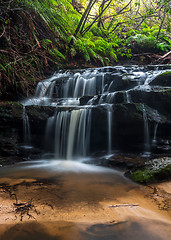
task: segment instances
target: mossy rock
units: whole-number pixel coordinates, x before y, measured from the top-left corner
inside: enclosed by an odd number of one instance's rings
[[[115,120],[119,122],[136,122],[138,121],[143,122],[142,112],[140,106],[141,108],[140,104],[129,103],[131,104],[125,103],[127,104],[116,104],[115,107]]]
[[[39,122],[40,121],[45,121],[54,114],[55,107],[54,109],[54,107],[44,106],[26,106],[26,111],[29,117],[29,118],[31,121],[34,120]]]
[[[171,71],[167,71],[159,75],[153,80],[149,83],[149,85],[153,85],[164,86],[171,86]]]
[[[161,168],[157,170],[147,170],[149,169],[136,170],[131,173],[129,177],[134,181],[140,183],[144,184],[156,182],[164,180],[168,180],[171,179],[171,165],[168,165],[168,166]]]
[[[171,89],[158,89],[160,90],[150,91],[150,92],[139,90],[133,90],[129,92],[132,102],[137,103],[142,103],[152,108],[152,109],[156,109],[159,113],[164,114],[164,115],[169,117],[170,114],[171,116]]]
[[[22,120],[23,108],[23,106],[18,102],[1,102],[0,105],[0,121],[3,122],[14,122],[20,120]]]

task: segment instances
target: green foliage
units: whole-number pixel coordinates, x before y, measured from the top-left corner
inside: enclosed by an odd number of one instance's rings
[[[142,170],[138,170],[134,172],[131,174],[131,179],[139,183],[147,183],[155,180],[154,179],[153,173],[152,171]]]
[[[148,35],[142,34],[137,34],[137,35],[129,37],[127,40],[128,46],[132,46],[135,42],[137,46],[137,47],[145,51],[150,51],[157,50],[157,49],[162,51],[166,51],[170,49],[171,47],[171,45],[168,43],[161,40],[157,40],[153,35],[146,36]]]
[[[51,49],[53,50],[49,50],[49,52],[52,57],[55,61],[61,61],[61,59],[65,60],[65,56],[56,48]]]
[[[159,10],[158,4],[154,1],[148,5],[137,0],[131,6],[125,1],[117,1],[113,0],[103,13],[102,1],[95,1],[94,6],[85,18],[76,36],[75,31],[80,22],[80,20],[87,7],[87,1],[76,1],[77,4],[82,4],[81,14],[73,5],[73,1],[69,0],[22,0],[4,1],[0,0],[0,67],[2,80],[0,86],[0,92],[4,92],[8,95],[8,90],[18,92],[22,95],[23,91],[30,94],[32,87],[39,78],[43,78],[43,72],[50,69],[52,71],[63,66],[71,62],[77,62],[77,66],[82,62],[94,65],[113,65],[121,58],[130,58],[133,51],[136,47],[142,51],[153,51],[157,52],[161,51],[168,52],[171,48],[171,44],[170,33],[171,25],[169,1],[165,0],[165,5],[162,5]],[[107,6],[110,1],[104,1],[104,8]],[[99,13],[103,14],[98,18]]]
[[[104,65],[113,64],[113,63],[118,61],[118,57],[123,57],[123,56],[128,58],[131,57],[131,53],[129,48],[126,45],[123,39],[119,38],[116,34],[110,34],[105,31],[103,30],[104,31],[99,31],[98,34],[94,35],[94,30],[98,28],[94,26],[91,31],[91,32],[86,33],[84,37],[80,37],[76,39],[77,38],[73,37],[73,45],[70,49],[70,55],[73,59],[74,57],[79,58],[84,58],[85,61],[101,62],[103,66]],[[105,32],[105,37],[102,37],[103,34],[104,36],[104,32]]]
[[[68,1],[64,0],[61,1],[57,0],[33,0],[27,1],[28,0],[23,0],[19,2],[22,3],[32,11],[33,11],[40,16],[43,21],[54,31],[59,34],[60,37],[65,38],[65,37],[67,34],[67,27],[68,23],[64,16],[67,14],[66,8],[70,6],[69,5]]]
[[[114,45],[114,44],[109,42],[101,37],[98,37],[94,38],[94,36],[90,34],[89,36],[75,40],[73,46],[70,50],[70,54],[73,58],[75,56],[79,57],[83,57],[85,61],[91,61],[91,60],[95,61],[99,61],[104,65],[105,63],[109,63],[109,61],[117,61],[117,56],[115,52]]]

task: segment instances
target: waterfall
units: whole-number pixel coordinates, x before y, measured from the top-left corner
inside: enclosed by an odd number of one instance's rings
[[[52,131],[53,126],[55,125],[55,134],[54,138],[55,158],[57,159],[61,159],[59,158],[70,160],[68,159],[73,159],[73,157],[83,157],[87,156],[89,148],[90,139],[91,121],[91,109],[87,108],[84,109],[81,109],[69,111],[63,111],[55,113],[55,116],[50,118],[47,123],[47,127],[48,131]]]
[[[109,92],[112,85],[113,85],[113,80],[109,85],[107,91],[108,92]]]
[[[150,138],[149,131],[148,120],[146,110],[144,104],[142,104],[143,113],[144,127],[144,151],[145,153],[149,153],[150,151]]]
[[[80,120],[79,122],[77,135],[76,140],[77,138],[76,148],[77,156],[81,156],[85,157],[89,152],[90,137],[91,131],[91,109],[82,109],[80,113]]]
[[[152,142],[154,146],[155,144],[156,146],[157,140],[156,141],[157,137],[156,139],[157,135],[158,122],[156,122],[154,126],[154,134]]]
[[[65,158],[66,156],[67,146],[68,132],[70,117],[70,112],[68,111],[63,111],[61,112],[57,112],[55,115],[54,122],[55,120],[55,137],[54,146],[55,158]]]
[[[38,83],[35,93],[35,98],[33,101],[36,101],[35,99],[37,99],[37,102],[38,102],[37,105],[49,105],[51,102],[52,97],[54,89],[55,83],[56,83],[55,80],[57,80],[57,76],[54,74],[52,77],[43,81]]]
[[[125,91],[126,97],[126,101],[127,103],[131,103],[131,97],[129,93],[129,91]]]
[[[62,86],[61,92],[63,93],[63,97],[66,98],[72,97],[73,98],[77,98],[83,96],[93,96],[97,94],[97,81],[96,76],[93,75],[95,74],[90,74],[88,79],[87,76],[88,75],[81,75],[80,73],[76,73],[73,77],[70,77],[68,81],[64,84]],[[104,84],[104,80],[102,80],[101,83],[101,93]]]
[[[104,91],[104,72],[102,75],[101,90],[102,95]]]
[[[107,115],[108,129],[108,154],[111,154],[112,148],[112,105],[109,105],[108,103],[107,108]]]
[[[114,103],[116,92],[112,92],[114,93],[108,93],[106,97],[106,101],[105,99],[106,103],[108,103],[113,104],[111,103],[115,104]]]
[[[51,116],[53,117],[49,117],[47,121],[45,133],[45,146],[44,144],[45,148],[46,149],[48,150],[49,144],[50,141],[51,143],[52,135],[53,135],[54,123],[55,116]]]
[[[108,154],[112,153],[113,129],[112,131],[113,117],[113,107],[115,104],[117,109],[115,117],[117,123],[122,120],[118,114],[123,114],[126,123],[127,117],[123,113],[127,114],[129,110],[134,112],[134,102],[137,101],[137,104],[142,104],[142,108],[144,125],[144,153],[149,153],[151,145],[149,131],[148,117],[154,118],[152,120],[156,121],[152,143],[155,144],[159,119],[160,118],[157,113],[146,111],[143,101],[147,102],[142,92],[146,92],[154,90],[158,91],[158,87],[154,86],[150,86],[150,82],[159,74],[166,70],[155,69],[151,66],[149,67],[127,66],[125,67],[116,66],[102,68],[79,70],[75,70],[55,73],[52,77],[38,83],[34,97],[27,100],[23,103],[23,129],[24,143],[28,145],[31,143],[29,119],[25,110],[26,105],[50,106],[50,109],[55,111],[54,115],[48,119],[45,132],[45,147],[54,153],[55,159],[74,159],[78,157],[84,157],[88,155],[89,149],[90,139],[95,143],[90,150],[97,151],[99,146],[104,150],[103,137],[100,132],[103,127],[102,132],[106,134],[107,150]],[[119,130],[115,132],[118,134],[119,146],[126,143],[119,139],[120,135]],[[91,114],[96,120],[92,122],[94,128],[91,133]],[[99,138],[96,140],[96,122],[97,124],[98,134]],[[134,93],[138,89],[140,96]],[[129,118],[129,113],[128,118],[130,121],[135,117]],[[132,103],[132,105],[127,105],[124,103]],[[101,118],[105,119],[96,119],[96,116]],[[134,137],[131,137],[132,141],[134,141]],[[100,122],[105,125],[101,126]],[[121,129],[121,136],[123,134]],[[45,117],[47,116],[45,112]]]
[[[71,113],[70,122],[68,135],[67,150],[66,158],[68,159],[72,159],[73,155],[73,152],[74,142],[76,138],[76,132],[78,125],[79,127],[80,113],[80,109],[79,111],[77,110],[73,110]]]
[[[29,118],[26,112],[25,106],[23,104],[23,131],[24,145],[26,146],[30,146],[31,144],[31,138],[30,129]]]

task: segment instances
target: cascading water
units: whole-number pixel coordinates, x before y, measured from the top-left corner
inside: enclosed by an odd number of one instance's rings
[[[108,67],[75,71],[69,71],[56,73],[50,78],[43,81],[38,84],[34,98],[25,101],[23,105],[36,105],[51,106],[56,108],[55,114],[47,120],[47,124],[45,132],[45,145],[49,144],[53,145],[54,153],[56,159],[70,159],[87,156],[92,137],[91,124],[94,110],[99,107],[107,112],[106,124],[104,133],[105,139],[107,136],[107,144],[106,151],[109,155],[113,150],[113,129],[112,129],[114,118],[114,105],[120,103],[124,102],[132,104],[134,101],[131,94],[133,90],[151,91],[151,87],[149,84],[157,75],[165,71],[165,68],[145,67],[132,66],[124,67],[117,66],[115,67]],[[150,152],[150,141],[148,121],[145,105],[142,105],[142,113],[144,121],[144,152]],[[23,108],[23,129],[27,144],[30,142],[30,137],[29,120],[24,107]],[[153,142],[156,142],[157,124],[155,125]],[[154,68],[152,72],[151,68]]]
[[[23,133],[24,143],[25,147],[27,147],[31,145],[31,140],[30,127],[29,120],[28,116],[26,112],[25,106],[23,104]]]
[[[70,160],[74,158],[81,157],[85,157],[88,152],[90,140],[91,120],[91,109],[89,108],[83,108],[85,109],[81,109],[69,111],[64,111],[56,112],[54,116],[49,118],[47,122],[46,132],[47,132],[46,136],[54,130],[55,130],[54,139],[54,146],[55,158],[58,159],[65,159]]]
[[[107,112],[108,126],[108,154],[111,154],[112,148],[112,105],[109,105],[108,103],[107,108]]]
[[[61,111],[63,112],[58,112],[54,115],[56,115],[54,119],[55,131],[55,142],[54,146],[55,158],[59,159],[60,158],[66,157],[67,147],[67,143],[69,127],[70,115],[69,111]]]
[[[116,92],[112,93],[108,93],[105,100],[106,103],[114,103],[115,95],[116,97]]]
[[[129,94],[129,91],[125,91],[126,95],[126,99],[127,103],[131,103],[131,98]]]
[[[69,129],[68,136],[67,148],[66,157],[68,159],[73,159],[74,153],[75,151],[76,155],[77,156],[81,156],[85,157],[87,152],[89,142],[90,122],[91,122],[89,118],[90,118],[90,110],[88,109],[81,109],[79,110],[74,110],[71,112]]]
[[[144,152],[145,154],[149,154],[150,152],[150,138],[149,131],[148,120],[146,110],[144,104],[142,104],[143,113],[144,125]]]
[[[160,123],[156,122],[154,126],[154,134],[152,142],[154,146],[156,145],[157,141],[157,132],[158,124]]]

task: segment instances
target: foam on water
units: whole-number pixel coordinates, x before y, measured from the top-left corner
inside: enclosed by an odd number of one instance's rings
[[[21,167],[21,168],[30,169],[34,169],[39,168],[47,171],[58,172],[76,172],[74,173],[86,172],[84,173],[91,172],[97,173],[104,172],[117,172],[115,171],[105,167],[97,166],[93,165],[77,161],[67,160],[56,160],[52,159],[54,160],[44,160],[32,162],[31,161],[29,165],[26,164],[22,166]]]

